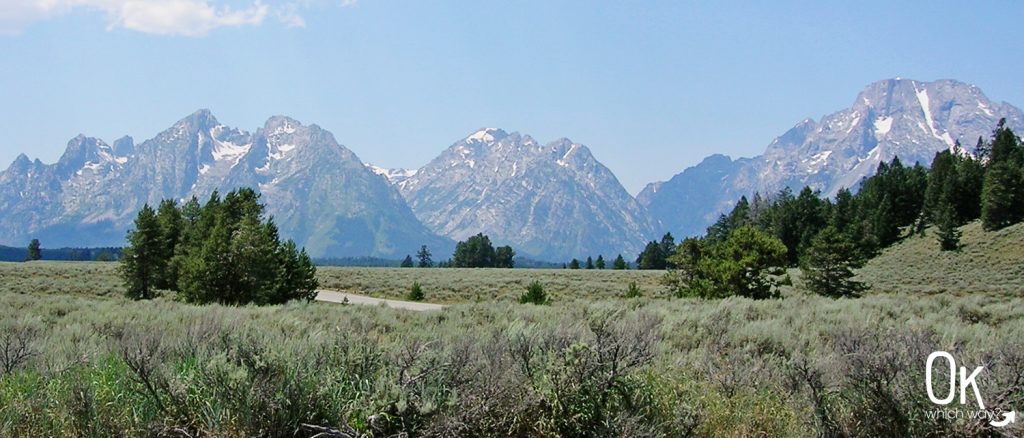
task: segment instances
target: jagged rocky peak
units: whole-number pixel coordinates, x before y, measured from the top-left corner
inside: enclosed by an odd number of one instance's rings
[[[179,121],[176,126],[184,125],[193,128],[190,130],[206,130],[221,124],[219,122],[209,109],[200,109]]]
[[[23,174],[27,172],[29,168],[33,165],[33,161],[24,153],[20,153],[15,159],[9,167],[9,172],[13,172],[15,174]]]
[[[56,168],[59,175],[67,177],[85,168],[96,170],[105,166],[125,164],[127,158],[118,156],[108,144],[99,139],[80,134],[68,142],[65,151],[57,163]]]
[[[281,115],[276,115],[271,117],[265,122],[263,130],[265,135],[272,136],[286,134],[295,134],[298,130],[306,128],[302,123],[290,117]]]
[[[113,150],[116,155],[125,157],[133,155],[135,151],[135,147],[134,140],[131,136],[126,135],[114,141],[113,146]]]

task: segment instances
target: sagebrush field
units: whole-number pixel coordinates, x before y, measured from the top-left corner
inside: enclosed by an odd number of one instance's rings
[[[166,297],[140,302],[124,299],[114,264],[46,262],[0,265],[0,436],[311,436],[329,429],[352,436],[970,436],[1024,434],[1019,423],[998,430],[968,416],[936,419],[924,385],[925,358],[935,350],[950,351],[964,367],[985,366],[978,383],[989,409],[1020,409],[1024,404],[1024,303],[1019,284],[987,286],[984,277],[970,280],[979,286],[953,294],[913,286],[923,280],[952,293],[963,277],[923,273],[937,265],[909,260],[935,260],[933,236],[902,242],[882,255],[908,261],[904,281],[871,264],[860,274],[877,285],[864,298],[835,300],[802,293],[798,284],[773,301],[671,299],[659,283],[661,272],[321,268],[322,287],[397,298],[415,281],[421,282],[428,300],[453,304],[442,312],[417,313],[376,307],[318,303],[259,307],[193,306]],[[549,307],[513,303],[533,278],[543,282],[553,300]],[[992,244],[970,253],[974,234],[967,228],[962,256],[985,257],[1020,247]],[[642,298],[621,298],[633,280],[644,290]]]

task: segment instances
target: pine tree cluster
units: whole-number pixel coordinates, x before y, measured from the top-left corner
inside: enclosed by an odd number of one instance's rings
[[[273,217],[264,219],[264,206],[259,201],[260,195],[250,188],[241,188],[227,194],[222,200],[216,191],[203,206],[194,197],[180,207],[172,200],[163,200],[155,212],[147,203],[135,219],[135,228],[128,233],[129,246],[125,248],[121,269],[129,297],[136,299],[151,299],[158,289],[176,291],[178,298],[191,303],[216,303],[236,305],[251,303],[260,305],[284,303],[294,299],[313,300],[318,286],[315,267],[304,249],[297,249],[293,240],[281,241]]]
[[[457,243],[451,266],[462,268],[514,268],[514,261],[515,253],[511,246],[502,246],[495,249],[487,235],[480,233]]]
[[[859,192],[855,195],[848,189],[840,189],[834,200],[821,198],[819,193],[806,186],[796,197],[788,187],[767,200],[757,193],[751,202],[743,196],[728,215],[723,214],[702,238],[686,239],[676,247],[665,263],[671,271],[666,281],[682,295],[713,296],[748,293],[750,289],[740,284],[723,289],[716,286],[728,283],[728,267],[738,257],[722,257],[723,248],[728,253],[737,230],[749,234],[754,230],[782,244],[785,256],[775,266],[801,266],[810,290],[829,296],[856,296],[865,286],[853,280],[853,271],[879,251],[914,233],[921,233],[928,225],[934,225],[941,250],[959,249],[960,226],[980,218],[985,230],[996,230],[1024,220],[1024,144],[1001,120],[988,144],[980,138],[975,153],[963,151],[957,143],[951,150],[937,152],[930,171],[919,164],[907,168],[896,156],[890,163],[880,163],[874,176],[862,180]],[[773,245],[749,235],[746,239],[759,268],[770,266]],[[662,248],[667,246],[651,241],[638,259],[638,265],[658,269]]]

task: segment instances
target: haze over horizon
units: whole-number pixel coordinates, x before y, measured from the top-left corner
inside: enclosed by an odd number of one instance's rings
[[[329,130],[364,161],[387,167],[419,168],[452,143],[484,126],[531,135],[543,143],[563,136],[589,146],[634,195],[648,182],[666,179],[715,152],[736,157],[758,155],[771,140],[804,118],[816,119],[850,105],[858,92],[876,80],[900,77],[922,80],[953,79],[979,86],[992,100],[1024,105],[1023,60],[1018,56],[1012,29],[1024,20],[1024,6],[1017,2],[897,4],[878,2],[838,5],[796,2],[734,6],[668,2],[634,5],[596,5],[584,2],[486,2],[470,8],[457,4],[415,2],[399,4],[374,1],[285,1],[157,0],[141,6],[127,1],[0,1],[0,38],[5,46],[0,62],[1,169],[22,152],[48,163],[56,161],[69,139],[80,133],[110,141],[127,134],[144,141],[199,108],[209,108],[222,123],[250,131],[272,115],[283,114]]]

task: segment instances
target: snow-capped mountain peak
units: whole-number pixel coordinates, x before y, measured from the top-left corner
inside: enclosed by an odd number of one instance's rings
[[[496,141],[499,141],[509,135],[504,131],[497,128],[481,128],[481,129],[468,136],[464,139],[467,143],[472,142],[492,143]]]
[[[438,234],[459,240],[480,232],[487,233],[496,244],[511,244],[521,255],[548,260],[560,260],[588,255],[630,253],[638,250],[654,229],[645,211],[629,195],[610,171],[594,159],[585,146],[562,139],[542,145],[529,136],[497,129],[478,130],[453,145],[398,186],[421,221]]]

